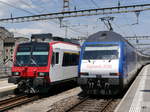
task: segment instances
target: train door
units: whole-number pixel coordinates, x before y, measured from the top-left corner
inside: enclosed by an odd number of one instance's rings
[[[58,81],[62,79],[61,76],[62,72],[61,71],[61,57],[60,52],[61,54],[60,50],[56,50],[54,49],[52,56],[51,64],[50,71],[50,79],[53,83],[53,81]]]

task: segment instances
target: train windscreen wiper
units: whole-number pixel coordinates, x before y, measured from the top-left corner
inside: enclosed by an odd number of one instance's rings
[[[22,66],[22,65],[19,61],[15,60],[15,64],[13,65],[17,66],[20,65],[18,66]]]
[[[112,59],[110,58],[108,62],[111,62]]]
[[[91,62],[89,58],[88,60],[89,64]]]
[[[31,60],[34,65],[39,66],[33,58],[32,56],[31,59]]]
[[[111,61],[113,58],[111,55],[110,58],[108,62],[112,62]]]

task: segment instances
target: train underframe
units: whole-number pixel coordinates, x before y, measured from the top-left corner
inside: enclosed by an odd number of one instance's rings
[[[36,93],[44,93],[48,92],[49,88],[50,87],[48,82],[45,78],[41,77],[33,78],[23,78],[16,76],[11,77],[13,76],[9,77],[8,82],[11,83],[18,84],[18,86],[15,90],[15,92],[16,94],[21,93],[35,94]]]
[[[87,94],[98,95],[115,95],[119,94],[123,91],[124,87],[123,83],[123,79],[117,78],[98,78],[100,79],[96,78],[78,78],[78,83],[83,91],[83,92]]]

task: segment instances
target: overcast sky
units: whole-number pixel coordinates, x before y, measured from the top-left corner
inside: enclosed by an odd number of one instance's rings
[[[75,38],[80,37],[84,37],[98,31],[107,30],[107,29],[103,23],[101,22],[99,18],[102,17],[107,16],[111,16],[115,17],[114,21],[112,23],[114,30],[115,31],[123,35],[124,36],[145,35],[150,35],[150,11],[144,11],[146,12],[141,12],[139,16],[139,24],[135,25],[131,25],[135,23],[136,23],[136,18],[137,20],[135,13],[118,14],[110,15],[101,15],[97,16],[85,17],[70,18],[64,19],[64,24],[68,23],[66,24],[70,27],[67,30],[67,36]],[[5,18],[23,16],[27,16],[37,14],[48,13],[59,12],[63,10],[63,0],[0,0],[0,18]],[[30,37],[31,34],[36,33],[53,33],[53,35],[58,36],[65,37],[65,34],[66,28],[60,28],[59,21],[57,20],[48,20],[44,21],[27,22],[23,23],[0,23],[1,25],[2,26],[13,32],[14,32],[15,36],[23,36]],[[70,10],[74,10],[76,6],[76,10],[85,9],[96,8],[100,8],[117,6],[118,4],[118,0],[70,0]],[[120,4],[123,5],[128,5],[143,4],[150,3],[150,0],[120,0]]]

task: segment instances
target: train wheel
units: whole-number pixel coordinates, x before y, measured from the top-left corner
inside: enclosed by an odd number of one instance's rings
[[[80,86],[84,94],[88,94],[88,88],[87,90],[86,86],[82,85],[83,86]]]

